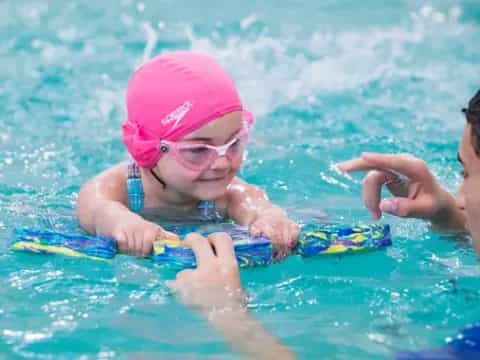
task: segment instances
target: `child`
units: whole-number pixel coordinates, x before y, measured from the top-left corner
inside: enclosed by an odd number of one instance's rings
[[[78,219],[83,228],[90,233],[111,237],[117,241],[121,251],[139,255],[148,255],[152,250],[153,241],[159,236],[176,237],[160,226],[143,218],[138,213],[146,209],[161,209],[166,213],[188,217],[202,210],[207,218],[229,217],[238,224],[248,226],[252,235],[262,234],[271,237],[276,257],[284,257],[295,244],[299,233],[299,226],[288,219],[285,211],[269,202],[264,192],[258,188],[243,181],[235,176],[242,162],[247,141],[249,126],[253,121],[253,116],[244,109],[233,82],[221,66],[205,55],[185,51],[162,54],[144,64],[134,74],[129,82],[126,95],[127,117],[123,125],[123,140],[134,162],[117,164],[85,183],[79,194],[77,209]]]

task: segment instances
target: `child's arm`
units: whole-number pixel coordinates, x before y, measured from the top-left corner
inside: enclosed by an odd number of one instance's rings
[[[121,251],[138,255],[148,255],[152,250],[153,241],[160,235],[172,236],[164,230],[159,225],[145,220],[140,216],[130,211],[127,206],[126,182],[127,178],[127,163],[121,163],[107,170],[88,181],[83,185],[80,191],[77,204],[77,215],[80,225],[89,233],[110,237],[116,240]]]
[[[256,186],[249,184],[238,178],[235,178],[230,185],[227,192],[227,213],[237,224],[249,226],[251,233],[255,235],[263,234],[271,238],[277,252],[276,257],[282,257],[288,253],[290,248],[294,247],[299,235],[299,226],[288,218],[286,211],[270,202],[265,192]]]

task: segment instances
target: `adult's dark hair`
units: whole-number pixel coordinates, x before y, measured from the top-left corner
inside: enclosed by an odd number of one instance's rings
[[[467,108],[462,109],[466,116],[467,121],[471,126],[472,131],[471,132],[472,143],[477,156],[480,157],[480,89],[473,98],[469,102]]]

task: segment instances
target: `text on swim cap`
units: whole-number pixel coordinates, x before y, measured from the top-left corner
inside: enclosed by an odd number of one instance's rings
[[[191,109],[193,107],[193,103],[190,101],[185,101],[185,102],[170,113],[161,120],[161,124],[165,126],[173,122],[175,122],[172,127],[174,129],[178,126],[181,121]]]

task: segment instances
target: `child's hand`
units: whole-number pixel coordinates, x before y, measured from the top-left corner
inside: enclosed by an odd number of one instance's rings
[[[139,218],[125,219],[119,219],[118,224],[113,232],[113,238],[117,241],[119,250],[122,252],[134,255],[147,256],[152,253],[153,246],[153,242],[160,236],[167,238],[179,239],[176,234],[166,231],[158,225],[138,217]]]
[[[268,237],[271,239],[274,250],[273,256],[277,260],[287,256],[292,248],[296,246],[300,231],[299,225],[290,220],[284,210],[274,207],[262,211],[254,222],[250,226],[250,233],[253,235],[263,235]]]

